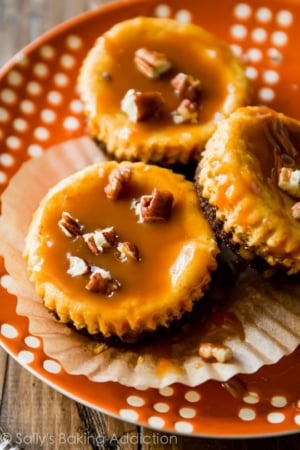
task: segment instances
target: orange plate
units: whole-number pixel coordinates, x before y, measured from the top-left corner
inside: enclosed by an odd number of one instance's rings
[[[83,58],[98,36],[116,22],[139,15],[172,17],[180,21],[191,21],[201,25],[230,43],[245,63],[248,76],[254,81],[254,103],[263,103],[300,119],[300,91],[298,81],[300,77],[300,66],[296,57],[299,45],[300,31],[297,27],[300,17],[300,2],[296,0],[244,0],[186,1],[174,0],[136,0],[118,2],[86,13],[52,30],[20,52],[2,70],[0,80],[0,186],[1,192],[25,159],[37,156],[47,148],[60,142],[86,134],[81,107],[76,91],[76,77]],[[83,376],[67,375],[57,362],[50,360],[43,351],[42,341],[29,335],[27,319],[17,315],[15,298],[7,293],[5,287],[9,281],[2,264],[0,283],[0,340],[4,348],[31,372],[64,394],[92,407],[123,419],[162,430],[198,436],[221,437],[249,437],[274,435],[300,431],[300,347],[291,355],[284,358],[277,364],[264,367],[256,374],[241,376],[252,393],[249,397],[243,400],[233,398],[219,383],[211,381],[195,388],[177,385],[161,390],[151,389],[140,391],[114,383],[93,383]]]

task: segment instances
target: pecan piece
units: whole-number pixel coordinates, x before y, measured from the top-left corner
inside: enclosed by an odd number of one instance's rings
[[[248,390],[246,385],[245,382],[238,377],[237,378],[236,376],[221,384],[223,385],[221,386],[226,389],[227,392],[233,397],[238,399],[242,399],[248,394]]]
[[[84,227],[80,224],[79,220],[75,218],[69,213],[64,211],[63,213],[62,211],[61,219],[59,220],[58,225],[62,232],[68,237],[76,237],[81,235],[83,231]]]
[[[139,222],[160,221],[164,221],[168,220],[171,214],[173,203],[174,198],[171,192],[154,188],[151,195],[143,195],[138,202],[134,203],[133,207],[136,213],[139,217]]]
[[[282,167],[279,172],[278,183],[279,188],[286,192],[292,196],[297,198],[300,197],[300,170],[294,170],[289,167]]]
[[[144,48],[139,48],[141,49],[136,50],[134,57],[134,62],[136,66],[140,73],[151,79],[158,79],[164,74],[168,72],[172,67],[172,63],[168,59],[166,55],[162,53]]]
[[[201,342],[198,351],[199,355],[203,360],[207,361],[224,363],[230,361],[232,358],[232,350],[228,347],[226,345],[208,342]]]
[[[171,80],[171,84],[174,89],[175,95],[182,100],[187,99],[193,102],[196,102],[200,100],[202,90],[201,81],[197,79],[190,75],[180,72]]]
[[[179,105],[176,110],[171,113],[174,124],[189,123],[187,122],[193,123],[197,123],[198,121],[198,107],[197,103],[192,101],[188,99],[183,99]]]
[[[101,293],[106,295],[110,297],[114,294],[114,292],[120,289],[121,285],[119,281],[112,278],[111,273],[104,269],[97,266],[91,266],[91,274],[88,282],[84,287],[91,292],[96,293]]]
[[[82,236],[88,247],[92,253],[96,255],[102,253],[103,253],[104,249],[112,247],[115,243],[117,238],[114,227],[107,227],[101,230],[96,230],[92,232],[83,234]]]
[[[81,276],[86,274],[89,273],[90,269],[89,264],[82,258],[77,256],[67,255],[67,257],[69,261],[69,267],[67,271],[67,273],[73,277]]]
[[[124,242],[119,242],[117,246],[118,256],[121,262],[125,262],[129,260],[130,259],[136,261],[140,261],[141,259],[138,248],[135,244],[131,242],[126,241]]]
[[[147,120],[151,118],[158,118],[162,114],[164,103],[162,96],[160,92],[152,91],[142,92],[131,89],[127,91],[127,92],[121,101],[121,110],[126,113],[130,121],[137,122]]]
[[[125,187],[129,184],[132,174],[131,170],[128,166],[124,165],[116,169],[111,172],[109,176],[108,183],[104,188],[105,193],[108,199],[113,200],[118,199]]]

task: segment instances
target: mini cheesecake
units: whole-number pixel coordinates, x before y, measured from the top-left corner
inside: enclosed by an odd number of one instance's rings
[[[187,311],[191,311],[195,302],[202,297],[210,281],[211,273],[216,267],[216,255],[218,251],[213,233],[200,208],[193,183],[167,169],[141,163],[109,161],[92,165],[63,180],[53,187],[42,201],[34,216],[26,241],[24,256],[27,261],[30,277],[44,303],[62,322],[71,324],[78,330],[85,330],[91,335],[100,335],[105,338],[116,337],[124,341],[134,341],[145,332],[151,332],[162,326],[167,328],[173,320],[178,319]]]
[[[265,267],[283,268],[291,275],[300,271],[300,122],[283,114],[266,107],[250,106],[239,109],[221,123],[207,145],[197,171],[196,182],[197,190],[205,213],[219,240],[224,242],[233,249],[245,260],[254,262],[263,261]]]
[[[219,40],[216,36],[193,24],[183,24],[171,19],[139,17],[116,24],[99,38],[83,62],[79,78],[79,91],[83,104],[90,135],[97,140],[105,143],[108,153],[113,155],[116,159],[138,160],[146,162],[160,162],[165,164],[186,163],[192,159],[197,159],[207,140],[215,130],[218,122],[239,107],[249,103],[249,84],[242,66],[227,44]]]

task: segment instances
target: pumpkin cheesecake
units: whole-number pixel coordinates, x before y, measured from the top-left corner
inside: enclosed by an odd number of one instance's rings
[[[192,159],[197,159],[207,140],[216,128],[218,122],[239,107],[249,103],[249,84],[242,66],[227,44],[202,28],[193,24],[183,24],[171,19],[163,18],[139,17],[118,23],[101,36],[87,55],[82,65],[79,77],[79,91],[84,107],[89,132],[92,137],[106,145],[107,152],[119,160],[138,160],[165,164],[186,163]]]
[[[207,145],[197,171],[196,184],[203,208],[210,223],[220,240],[228,244],[246,261],[257,261],[261,260],[269,266],[283,268],[291,275],[300,271],[300,122],[283,114],[263,106],[249,106],[239,109],[221,123]]]
[[[85,329],[91,335],[99,334],[105,338],[115,336],[124,341],[135,341],[143,332],[154,331],[160,326],[167,327],[173,320],[178,319],[187,311],[191,311],[195,302],[201,298],[210,281],[211,271],[217,267],[215,257],[218,251],[213,233],[201,210],[193,184],[168,169],[142,163],[108,161],[89,166],[60,182],[50,190],[35,213],[26,241],[24,256],[27,261],[31,281],[35,284],[37,294],[43,298],[44,303],[62,322],[73,324],[77,330]]]

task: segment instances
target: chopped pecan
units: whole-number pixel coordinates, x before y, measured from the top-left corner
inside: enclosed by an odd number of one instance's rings
[[[156,79],[160,78],[163,74],[167,73],[172,67],[172,64],[165,54],[155,51],[144,48],[139,48],[135,53],[134,58],[134,62],[138,70],[144,75],[148,78],[152,79]]]
[[[243,398],[248,394],[248,390],[246,385],[245,382],[238,377],[236,377],[236,376],[221,384],[223,385],[221,386],[226,389],[231,395],[233,397],[238,399],[242,399]]]
[[[201,342],[198,351],[201,358],[206,361],[225,363],[231,360],[233,355],[232,354],[232,350],[228,347],[226,345],[208,342]]]
[[[117,246],[118,255],[121,262],[125,262],[129,259],[137,261],[140,261],[141,259],[138,248],[135,244],[131,242],[126,241],[124,242],[119,242]]]
[[[202,88],[200,80],[194,78],[193,76],[180,72],[171,80],[171,84],[174,89],[175,95],[182,100],[187,99],[193,102],[196,102],[200,100]]]
[[[69,213],[64,211],[63,213],[62,211],[61,219],[59,220],[58,225],[62,232],[68,237],[76,237],[81,235],[83,231],[84,227],[80,224],[79,220],[75,218]]]
[[[136,202],[133,206],[137,215],[139,216],[139,221],[143,222],[154,221],[164,221],[168,220],[171,214],[173,203],[174,198],[171,192],[154,188],[151,195],[143,195],[138,202]]]
[[[294,170],[289,167],[282,167],[279,172],[278,183],[279,188],[283,190],[293,197],[300,197],[300,170]]]
[[[69,267],[67,271],[67,273],[73,277],[81,276],[86,274],[89,273],[90,269],[89,264],[82,258],[77,256],[67,255],[67,257],[69,261]]]
[[[143,121],[152,118],[158,118],[162,113],[164,107],[164,103],[161,92],[152,91],[142,92],[131,89],[127,91],[127,92],[121,101],[121,110],[126,113],[130,121],[135,122]]]
[[[118,199],[125,187],[129,184],[131,178],[132,172],[128,166],[124,165],[116,169],[111,172],[109,176],[108,183],[104,189],[106,195],[110,200],[114,200]]]
[[[108,227],[101,230],[96,230],[92,232],[83,234],[82,236],[87,245],[92,253],[96,255],[104,252],[104,248],[108,248],[112,247],[115,243],[117,238],[114,227]]]
[[[104,269],[97,266],[91,266],[91,274],[88,282],[85,286],[86,289],[94,293],[101,293],[106,295],[110,297],[114,294],[114,292],[120,289],[121,285],[119,281],[112,278],[111,273]]]
[[[295,219],[300,220],[300,202],[297,202],[292,206],[291,211],[292,215]]]
[[[101,71],[101,76],[103,80],[108,81],[112,81],[112,79],[113,79],[111,74],[109,72],[105,71],[103,71],[102,73]]]
[[[173,121],[175,124],[188,123],[188,122],[193,123],[197,123],[198,121],[198,117],[199,109],[197,103],[192,101],[188,99],[183,99],[179,105],[176,110],[171,113],[172,115]]]

